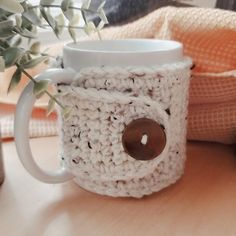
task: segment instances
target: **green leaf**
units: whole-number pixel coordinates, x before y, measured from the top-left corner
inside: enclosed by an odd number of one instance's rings
[[[25,69],[31,68],[43,62],[49,58],[46,56],[40,56],[42,57],[38,57],[28,61],[22,65]]]
[[[91,0],[84,0],[82,5],[81,8],[84,9],[89,9],[91,2]]]
[[[13,25],[13,21],[11,20],[3,20],[5,21],[1,21],[0,24],[0,39],[8,38],[14,36],[15,34],[15,32],[13,32],[14,27]]]
[[[57,37],[59,36],[59,31],[56,20],[53,17],[50,12],[50,11],[49,7],[46,12],[45,10],[41,5],[40,10],[42,15],[46,22],[50,25],[54,32]]]
[[[20,59],[23,54],[23,50],[19,48],[15,47],[11,47],[7,49],[3,52],[3,56],[5,63],[6,68],[7,68],[13,65]]]
[[[67,107],[63,108],[62,113],[63,118],[66,120],[68,120],[70,117],[72,109],[71,107],[65,106]]]
[[[43,91],[43,92],[36,95],[36,99],[38,99],[42,97],[45,93],[45,91]]]
[[[31,25],[31,29],[29,29],[31,33],[37,35],[37,26],[33,25]]]
[[[22,38],[18,35],[14,36],[10,41],[11,48],[12,47],[17,47],[21,44],[22,40]]]
[[[18,64],[21,65],[25,64],[27,62],[32,59],[29,54],[28,52],[27,52],[23,54],[18,61]]]
[[[31,8],[31,9],[28,10],[23,13],[23,17],[24,17],[33,24],[37,26],[41,26],[41,20],[39,16],[37,14],[36,10]]]
[[[84,11],[81,11],[81,14],[83,19],[85,23],[86,25],[87,23],[87,19]]]
[[[73,9],[68,8],[71,7],[73,5],[71,0],[63,0],[61,4],[61,9],[66,18],[70,21],[74,16],[74,12]]]
[[[55,100],[52,98],[51,97],[48,103],[46,114],[46,116],[48,116],[54,111],[55,107]]]
[[[67,11],[69,9],[71,2],[71,0],[63,0],[61,3],[61,8],[63,12]]]
[[[9,40],[0,40],[0,46],[1,44],[0,51],[0,55],[2,55],[3,51],[4,51],[12,45],[8,44],[10,43]]]
[[[54,18],[52,17],[49,11],[49,9],[48,9],[47,13],[43,7],[40,7],[40,11],[43,17],[46,21],[51,27],[54,31],[55,27],[56,24]]]
[[[106,1],[103,1],[99,6],[97,10],[97,12],[101,12],[99,11],[102,10],[104,8]]]
[[[14,13],[21,13],[25,10],[24,9],[18,1],[14,0],[1,0],[1,3],[0,8],[9,12]]]
[[[70,27],[68,27],[68,31],[70,35],[74,42],[76,42],[76,33],[74,29]]]
[[[35,55],[39,54],[40,50],[40,42],[38,41],[34,43],[33,43],[30,48],[30,50],[31,54]]]
[[[61,27],[65,25],[65,22],[64,17],[62,13],[60,13],[60,14],[55,17],[55,18],[57,25],[58,31],[58,35],[61,35],[63,31],[64,27]]]
[[[50,5],[56,0],[40,0],[40,5]]]
[[[106,2],[107,1],[103,1],[99,6],[97,10],[98,15],[105,24],[108,24],[108,20],[104,11],[104,9],[103,9]]]
[[[85,25],[84,30],[87,35],[91,35],[92,33],[96,32],[96,28],[93,22],[91,21],[89,22]]]
[[[2,56],[0,56],[0,72],[4,72],[5,67],[5,63]]]
[[[33,92],[35,96],[36,94],[36,96],[40,94],[45,92],[47,89],[48,85],[50,82],[51,81],[46,79],[44,80],[38,81],[34,83]]]
[[[102,21],[100,21],[98,26],[97,27],[98,30],[100,30],[104,27],[105,23]]]
[[[75,14],[71,20],[70,19],[69,26],[74,26],[78,25],[80,18],[80,17],[77,13],[76,16]]]
[[[98,11],[98,14],[102,21],[106,24],[108,24],[109,23],[107,18],[103,9],[100,9],[100,11]]]
[[[50,58],[49,57],[43,62],[47,65],[49,65],[50,61]]]
[[[31,44],[32,39],[30,38],[29,37],[27,42],[28,46]]]
[[[80,19],[79,15],[74,15],[74,16],[70,22],[69,23],[68,30],[70,35],[74,42],[76,42],[76,33],[73,27],[77,25],[79,23],[79,19]]]
[[[14,89],[19,83],[21,79],[21,75],[22,73],[20,69],[18,68],[17,68],[13,75],[8,88],[8,92],[7,90],[8,93]]]
[[[22,20],[21,16],[17,15],[15,15],[16,26],[19,28],[21,28]]]
[[[24,37],[31,39],[37,38],[37,34],[33,33],[35,32],[29,31],[29,30],[25,28],[25,29],[17,31],[17,33]]]
[[[67,11],[63,12],[65,16],[69,21],[73,18],[75,14],[74,15],[74,10],[72,9],[68,9]]]
[[[27,19],[23,16],[22,19],[22,24],[21,29],[17,29],[19,30],[26,29],[24,28],[30,29],[28,28],[32,26],[32,23]]]
[[[24,8],[24,12],[28,11],[29,6],[30,4],[28,2],[24,1],[22,2],[21,3],[22,7]]]

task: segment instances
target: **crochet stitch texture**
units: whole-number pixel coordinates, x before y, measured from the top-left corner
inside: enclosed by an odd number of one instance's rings
[[[85,68],[80,71],[72,84],[68,85],[58,83],[59,99],[64,106],[72,107],[70,117],[67,121],[59,114],[62,150],[61,154],[62,164],[75,175],[75,181],[82,187],[90,191],[109,196],[130,196],[139,198],[157,191],[175,182],[183,174],[185,159],[187,108],[191,61],[186,57],[183,61],[175,63],[150,67],[95,67]],[[124,129],[131,121],[145,117],[155,121],[164,127],[166,135],[166,145],[162,153],[154,159],[146,161],[134,159],[125,152],[122,143],[122,134]]]

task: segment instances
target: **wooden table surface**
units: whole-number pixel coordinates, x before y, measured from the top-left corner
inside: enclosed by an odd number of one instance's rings
[[[115,198],[100,196],[83,190],[72,181],[62,184],[56,184],[52,185],[39,182],[29,175],[23,168],[18,159],[13,141],[3,144],[3,152],[5,161],[6,177],[4,184],[0,188],[0,236],[40,236],[45,235],[54,236],[70,236],[77,235],[90,236],[123,235],[138,236],[189,235],[202,235],[227,236],[236,235],[236,158],[231,147],[216,144],[200,143],[188,143],[188,157],[185,175],[178,183],[160,192],[140,200],[128,198]],[[47,138],[32,139],[31,144],[33,152],[40,165],[49,169],[56,165],[57,137]]]

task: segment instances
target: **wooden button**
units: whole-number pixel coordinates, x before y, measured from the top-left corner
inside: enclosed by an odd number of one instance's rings
[[[159,124],[155,121],[151,119],[145,118],[141,118],[133,121],[127,125],[123,132],[122,141],[123,147],[126,153],[132,157],[137,160],[150,160],[155,158],[160,155],[164,148],[166,144],[166,135],[163,126]]]

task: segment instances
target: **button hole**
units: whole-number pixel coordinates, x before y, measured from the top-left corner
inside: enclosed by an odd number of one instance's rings
[[[148,135],[147,134],[143,134],[141,139],[141,143],[142,145],[146,145],[148,141]]]

